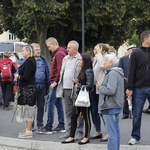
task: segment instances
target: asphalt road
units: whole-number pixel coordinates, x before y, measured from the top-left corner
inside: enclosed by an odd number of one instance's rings
[[[0,108],[0,136],[5,137],[17,138],[19,132],[25,129],[25,122],[23,123],[19,123],[14,119],[13,123],[12,121],[11,123],[12,117],[12,110],[9,110],[7,111]],[[120,122],[121,140],[121,144],[124,145],[128,145],[128,141],[129,141],[131,137],[130,136],[132,128],[132,119],[127,119],[123,120],[121,119],[122,115],[121,113],[120,116]],[[139,145],[150,145],[150,115],[148,114],[143,114],[142,118],[141,135],[142,138],[141,139]],[[59,142],[63,140],[58,138],[60,137],[59,136],[65,133],[54,133],[50,135],[41,135],[34,132],[34,137],[31,139],[33,140],[44,141],[48,141]],[[99,139],[95,139],[97,140],[91,140],[91,143],[94,144],[100,144]],[[57,125],[57,114],[55,110],[55,116],[54,129]],[[102,133],[105,134],[105,129],[102,122]],[[44,122],[46,123],[46,119],[47,113],[46,111],[44,118]],[[94,129],[92,125],[91,134],[91,136],[94,132]],[[148,104],[146,102],[145,107],[146,108]]]

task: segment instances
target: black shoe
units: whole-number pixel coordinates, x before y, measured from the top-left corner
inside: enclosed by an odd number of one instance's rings
[[[64,144],[73,143],[76,141],[74,139],[70,141],[63,141],[60,143]]]
[[[109,140],[107,139],[100,139],[100,142],[107,142]]]
[[[61,132],[62,133],[66,132],[65,128],[63,127],[55,127],[57,128],[53,129],[53,132]]]
[[[150,110],[149,109],[145,109],[144,108],[143,113],[150,114]]]
[[[102,138],[102,133],[98,134],[100,135],[95,136],[91,136],[90,139],[97,139]]]
[[[82,141],[78,142],[79,145],[83,145],[91,142],[90,141],[89,139],[85,142],[80,142]]]
[[[122,119],[128,119],[130,117],[126,116],[123,116]]]
[[[52,130],[49,130],[45,127],[38,129],[35,131],[40,134],[52,134],[53,133]]]

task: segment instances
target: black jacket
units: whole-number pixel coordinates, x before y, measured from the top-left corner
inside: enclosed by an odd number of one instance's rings
[[[28,85],[35,85],[35,80],[36,64],[36,59],[35,61],[34,57],[28,57],[30,58],[26,59],[26,61],[20,66],[18,70],[20,78],[19,82],[19,86],[24,87]]]
[[[84,78],[86,79],[81,81],[80,79],[79,82],[77,89],[77,94],[79,92],[83,84],[86,88],[88,92],[89,90],[89,93],[92,93],[94,84],[94,74],[92,69],[87,69],[85,72],[86,77]]]
[[[142,47],[141,45],[141,47],[132,52],[131,57],[129,63],[128,81],[127,87],[129,90],[133,90],[133,88],[137,88],[150,87],[150,47]]]

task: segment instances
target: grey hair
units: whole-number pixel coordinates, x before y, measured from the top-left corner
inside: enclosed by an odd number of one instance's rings
[[[39,47],[41,46],[37,43],[33,43],[30,45],[34,48],[35,47]]]
[[[68,44],[72,43],[74,48],[77,50],[79,49],[79,43],[77,41],[73,40],[68,43]]]
[[[117,64],[117,59],[116,55],[108,54],[104,57],[106,58],[110,61],[112,61],[113,65]]]

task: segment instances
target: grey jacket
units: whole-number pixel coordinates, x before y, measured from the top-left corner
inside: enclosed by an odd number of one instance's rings
[[[107,69],[106,72],[107,72],[105,77],[99,89],[100,93],[100,97],[99,102],[100,110],[103,110],[115,108],[121,108],[123,107],[124,99],[124,76],[123,71],[122,69],[117,67],[112,67],[114,68]]]
[[[65,56],[62,62],[62,68],[61,66],[60,76],[58,84],[56,93],[56,97],[63,97],[63,76],[65,68],[65,67],[67,60],[68,62],[69,56],[70,55]],[[74,79],[78,79],[77,78],[80,72],[81,68],[79,61],[80,61],[81,57],[80,53],[78,53],[77,56],[77,60],[74,66],[71,67],[74,67]],[[76,90],[77,90],[75,86],[73,87],[72,88],[72,93],[70,97],[73,98],[71,97],[76,96]]]

